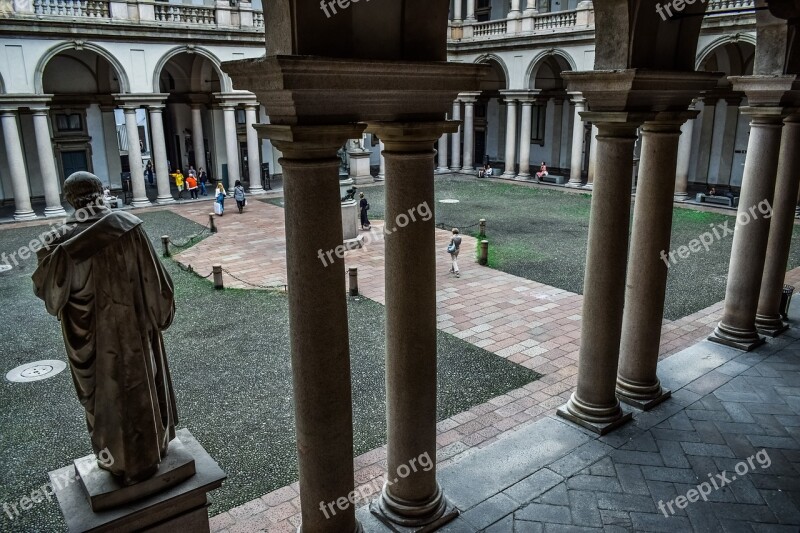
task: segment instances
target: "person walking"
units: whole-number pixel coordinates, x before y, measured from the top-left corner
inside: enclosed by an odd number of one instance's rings
[[[361,226],[362,230],[369,230],[371,226],[367,216],[367,213],[370,207],[368,202],[363,192],[359,194],[360,199],[359,203],[360,211],[360,216]]]
[[[236,180],[233,195],[237,205],[240,214],[242,213],[246,203],[245,189],[244,188],[239,180]]]
[[[447,249],[451,256],[452,264],[451,268],[449,272],[451,273],[455,273],[456,277],[460,277],[459,266],[458,268],[457,259],[459,252],[462,239],[457,228],[453,228],[452,233],[453,235]]]
[[[194,174],[189,174],[185,181],[186,181],[187,188],[190,194],[191,199],[198,199],[198,185],[197,180]]]
[[[215,214],[219,216],[223,216],[224,212],[224,201],[226,196],[226,192],[222,183],[218,183],[216,189],[215,208]]]
[[[208,180],[207,174],[202,167],[198,171],[198,180],[200,191],[200,195],[207,196],[206,184]]]
[[[148,162],[145,169],[145,175],[148,181],[150,186],[153,187],[154,185],[154,175],[152,163],[153,162],[149,161]]]
[[[178,190],[178,200],[182,200],[182,194],[184,190],[185,186],[185,179],[180,169],[178,169],[174,174],[175,183]]]

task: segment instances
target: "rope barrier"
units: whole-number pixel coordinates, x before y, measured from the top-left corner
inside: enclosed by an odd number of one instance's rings
[[[213,271],[208,274],[209,275],[203,276],[199,274],[199,273],[195,271],[191,264],[185,266],[178,262],[174,263],[183,271],[194,275],[201,279],[208,279],[213,275]]]
[[[200,232],[196,234],[189,237],[185,242],[181,243],[177,243],[171,240],[173,239],[168,239],[169,244],[178,249],[181,250],[186,248],[193,244],[199,239],[207,232],[211,232],[210,223],[208,223]]]

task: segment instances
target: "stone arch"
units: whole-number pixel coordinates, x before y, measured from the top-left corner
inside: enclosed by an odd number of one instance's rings
[[[747,34],[738,34],[722,36],[714,40],[704,47],[697,55],[695,66],[695,70],[699,70],[700,68],[719,48],[729,44],[745,43],[750,44],[754,47],[756,46],[756,39],[755,35]]]
[[[37,64],[34,75],[34,89],[36,94],[44,94],[43,83],[43,78],[46,67],[51,60],[60,53],[69,50],[88,50],[98,55],[107,61],[113,68],[117,76],[121,93],[131,93],[129,78],[123,66],[112,54],[102,47],[89,43],[85,43],[78,41],[72,41],[59,44],[52,47],[42,56]]]
[[[478,57],[474,62],[477,64],[487,64],[495,68],[492,69],[499,74],[502,74],[505,83],[503,89],[510,89],[510,80],[508,68],[505,63],[500,57],[493,54],[485,54]],[[498,82],[501,80],[493,80],[491,76],[487,76],[482,82],[482,84],[494,82]]]
[[[229,78],[224,73],[221,68],[221,61],[211,52],[201,47],[190,45],[186,46],[178,46],[165,53],[159,60],[154,70],[152,87],[155,93],[160,93],[160,77],[164,68],[171,59],[182,53],[192,54],[196,54],[208,60],[216,72],[220,80],[221,92],[232,92],[232,84]]]
[[[527,88],[543,88],[541,87],[536,87],[536,79],[540,71],[545,65],[549,66],[551,70],[566,71],[577,71],[576,64],[572,57],[562,50],[556,49],[551,49],[539,53],[531,62],[526,72],[525,80],[527,84]],[[565,85],[562,79],[561,86]]]

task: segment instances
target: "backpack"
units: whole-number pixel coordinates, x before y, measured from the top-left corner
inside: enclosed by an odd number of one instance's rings
[[[244,187],[239,186],[234,189],[234,197],[236,201],[243,201],[245,197],[245,192],[243,188]]]

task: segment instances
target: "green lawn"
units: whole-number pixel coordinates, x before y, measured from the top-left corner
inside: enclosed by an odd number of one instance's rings
[[[178,403],[179,426],[188,428],[228,474],[225,484],[211,495],[214,515],[297,480],[288,332],[287,299],[282,293],[238,290],[214,291],[210,282],[181,271],[172,261],[165,261],[176,287],[177,311],[175,323],[164,335]],[[51,379],[27,384],[14,384],[3,379],[0,390],[0,502],[15,502],[46,482],[46,473],[91,452],[82,412],[67,371]],[[384,307],[362,298],[349,301],[356,455],[373,449],[385,443]],[[438,339],[439,363],[439,416],[440,420],[537,379],[539,375],[440,331]],[[36,260],[28,260],[12,272],[0,274],[0,299],[5,310],[0,325],[2,374],[23,363],[44,359],[66,359],[58,322],[46,313],[42,303],[33,295],[30,279]],[[0,531],[57,531],[65,529],[57,504],[43,502],[12,521],[0,513]],[[198,231],[201,227],[168,211],[141,214],[153,243],[159,244],[161,234],[170,234],[177,242]],[[15,251],[41,232],[42,227],[0,230],[0,251]]]

